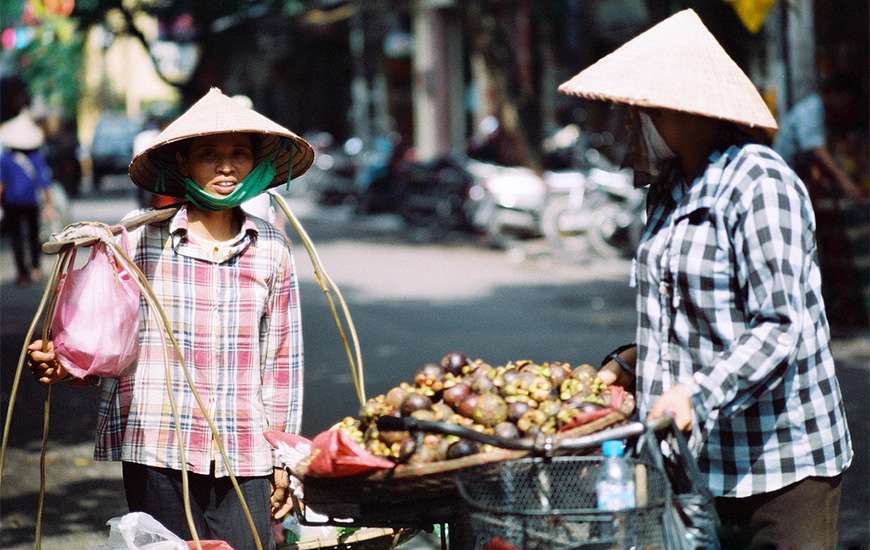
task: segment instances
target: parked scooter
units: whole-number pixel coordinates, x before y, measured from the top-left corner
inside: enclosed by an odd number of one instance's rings
[[[584,186],[575,188],[569,195],[556,198],[550,202],[543,216],[542,226],[550,244],[559,254],[572,258],[588,256],[590,252],[602,257],[626,256],[633,254],[639,241],[645,221],[645,191],[634,188],[632,171],[625,169],[620,169],[611,163],[595,149],[587,149],[584,155],[587,164]]]
[[[548,204],[560,197],[567,197],[575,190],[584,188],[585,176],[580,170],[547,171],[541,176],[525,167],[501,167],[490,165],[479,170],[482,175],[470,192],[473,206],[472,223],[482,231],[488,244],[496,248],[507,248],[517,241],[540,237],[544,234],[542,223]]]
[[[466,205],[473,182],[473,177],[466,169],[466,160],[456,155],[446,154],[426,161],[405,163],[399,170],[401,201],[399,207],[399,213],[408,225],[428,228],[436,234],[444,234],[450,231],[465,231],[471,229],[471,223],[466,209]]]
[[[313,165],[304,178],[300,181],[302,188],[294,186],[294,189],[303,193],[312,193],[320,204],[327,205],[356,204],[356,191],[354,183],[356,168],[353,160],[362,151],[362,141],[358,138],[353,137],[349,139],[341,146],[337,145],[332,135],[327,132],[316,132],[305,136],[316,150],[315,160]]]

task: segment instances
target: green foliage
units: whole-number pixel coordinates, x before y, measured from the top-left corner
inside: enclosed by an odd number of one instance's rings
[[[20,19],[23,13],[24,3],[22,0],[0,0],[0,28],[5,28],[11,26]]]
[[[32,96],[42,96],[50,108],[62,109],[67,114],[75,113],[80,91],[80,74],[83,55],[82,36],[76,31],[76,21],[60,16],[43,16],[40,21],[40,26],[34,27],[35,33],[34,39],[27,47],[16,51],[17,64]]]

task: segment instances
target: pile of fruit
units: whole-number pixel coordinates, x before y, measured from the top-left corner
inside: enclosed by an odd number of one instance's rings
[[[441,421],[461,425],[481,432],[506,438],[531,437],[541,433],[548,435],[580,425],[605,413],[609,405],[609,395],[595,368],[587,364],[573,368],[567,363],[558,362],[538,363],[528,360],[515,361],[499,366],[493,366],[480,359],[470,360],[462,353],[452,352],[444,356],[438,364],[426,364],[417,374],[413,384],[403,383],[386,393],[369,399],[360,411],[359,418],[346,417],[337,426],[375,455],[401,463],[418,464],[452,459],[490,450],[487,446],[456,437],[428,434],[420,440],[413,438],[409,432],[379,431],[375,422],[382,416],[411,416],[421,420]]]

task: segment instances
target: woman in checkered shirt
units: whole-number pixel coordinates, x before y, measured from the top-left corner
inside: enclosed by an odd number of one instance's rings
[[[687,9],[656,25],[562,85],[561,91],[587,98],[628,104],[629,158],[639,185],[648,185],[648,221],[633,264],[632,285],[637,287],[638,326],[637,343],[611,354],[599,373],[604,382],[636,387],[639,414],[649,419],[672,413],[678,427],[691,432],[700,471],[713,495],[725,530],[740,537],[740,547],[835,548],[842,474],[852,459],[851,442],[831,351],[816,254],[813,210],[803,182],[768,145],[763,129],[776,129],[776,123],[751,82],[722,49],[694,12]]]

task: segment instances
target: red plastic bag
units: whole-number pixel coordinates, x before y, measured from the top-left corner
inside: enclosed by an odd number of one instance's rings
[[[103,242],[98,242],[92,248],[91,255],[85,266],[74,270],[75,255],[70,262],[71,267],[64,276],[58,290],[59,295],[51,326],[57,359],[71,375],[81,379],[89,375],[109,377],[119,376],[137,359],[139,346],[138,340],[140,291],[131,274],[120,265]],[[126,231],[122,235],[122,247],[126,249]]]
[[[224,541],[218,540],[201,540],[200,542],[202,550],[235,550],[229,544]],[[192,541],[186,541],[189,550],[196,550],[196,544]]]
[[[349,435],[338,429],[324,431],[317,435],[313,441],[314,457],[310,463],[307,472],[312,475],[323,477],[347,477],[365,474],[373,471],[394,468],[394,463],[386,459],[375,456],[353,440]]]
[[[353,440],[349,435],[339,429],[331,429],[318,434],[312,442],[303,436],[277,431],[263,432],[266,438],[279,455],[285,465],[293,469],[303,456],[299,453],[314,457],[308,465],[307,473],[315,476],[330,477],[346,477],[363,474],[376,470],[389,469],[395,466],[391,461],[375,456]]]

